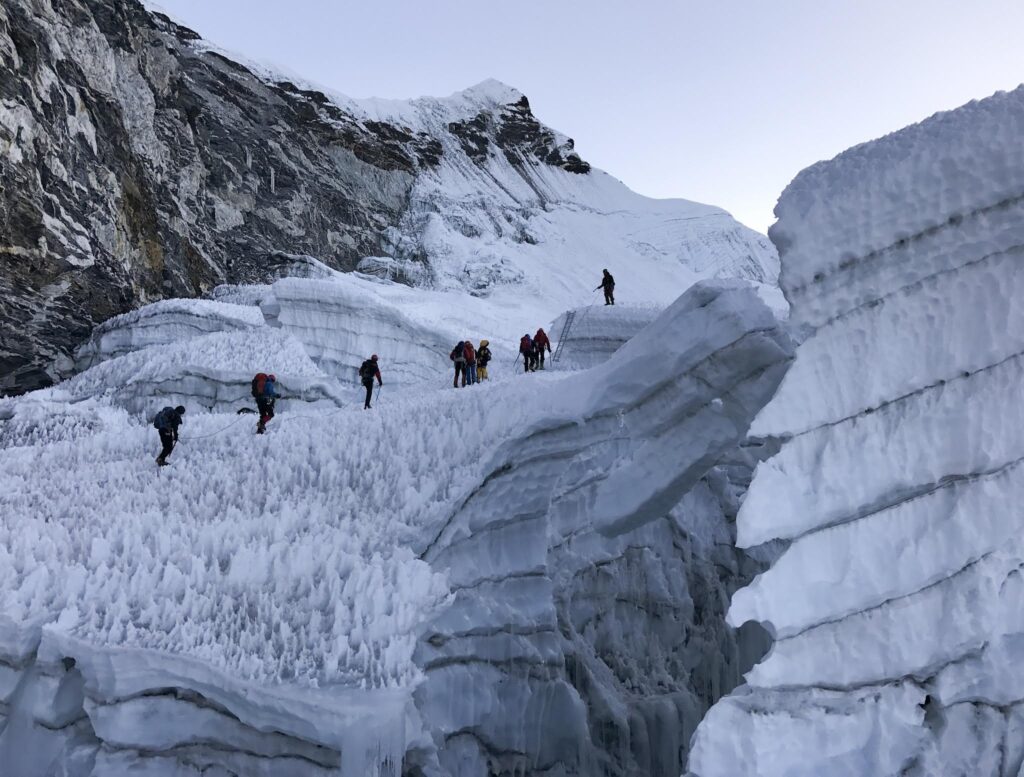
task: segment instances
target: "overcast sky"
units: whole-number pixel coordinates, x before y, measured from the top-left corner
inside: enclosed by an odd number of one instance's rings
[[[539,120],[573,137],[581,156],[643,194],[655,197],[681,197],[722,206],[752,228],[767,230],[777,196],[801,168],[931,114],[1024,82],[1024,0],[999,0],[491,0],[158,0],[159,6],[218,46],[299,74],[350,96],[399,98],[449,94],[492,76],[526,93]]]

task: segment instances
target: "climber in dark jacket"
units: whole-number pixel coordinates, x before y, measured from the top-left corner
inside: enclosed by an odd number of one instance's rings
[[[615,282],[613,277],[606,268],[604,269],[601,283],[595,290],[604,288],[605,305],[614,305],[614,292]]]
[[[528,334],[524,334],[520,341],[519,353],[522,355],[524,362],[524,372],[530,372],[535,352],[535,348],[532,340]]]
[[[366,395],[364,409],[371,409],[370,401],[372,397],[374,377],[378,381],[378,385],[382,385],[382,381],[378,363],[378,356],[374,353],[369,360],[364,361],[359,370],[359,374],[363,385],[366,389]]]
[[[453,362],[455,370],[453,383],[453,387],[459,387],[459,383],[460,375],[462,378],[462,386],[466,386],[466,378],[465,369],[466,365],[465,348],[465,341],[459,341],[450,354],[450,360]]]
[[[167,458],[171,453],[178,439],[178,428],[183,421],[182,417],[187,410],[183,405],[172,408],[168,406],[162,409],[154,418],[153,425],[158,430],[162,448],[160,455],[156,458],[156,462],[160,467],[167,464]]]
[[[265,434],[266,426],[275,415],[274,409],[277,396],[276,389],[276,375],[272,374],[258,373],[251,381],[251,392],[256,401],[260,417],[256,430],[257,434]]]

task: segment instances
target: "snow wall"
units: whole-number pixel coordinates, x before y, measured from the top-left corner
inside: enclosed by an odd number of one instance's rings
[[[744,442],[750,421],[776,389],[792,357],[792,346],[772,314],[743,282],[698,284],[605,364],[579,374],[526,376],[467,389],[396,393],[386,413],[322,406],[276,421],[263,438],[218,412],[189,414],[170,467],[154,473],[154,432],[102,391],[67,403],[63,386],[0,403],[0,763],[20,777],[40,775],[385,775],[578,774],[679,774],[689,735],[705,711],[766,648],[757,632],[732,634],[721,620],[730,589],[759,569],[757,560],[732,550],[730,523],[759,450]],[[231,330],[121,354],[81,374],[101,387],[98,369],[238,332]]]
[[[760,465],[739,516],[739,544],[747,547],[778,537],[792,543],[771,569],[733,598],[730,622],[762,621],[777,635],[771,654],[747,675],[748,686],[718,703],[697,730],[689,769],[701,777],[834,777],[1017,776],[1024,773],[1024,651],[1024,547],[1020,490],[1024,490],[1024,427],[1020,397],[1024,377],[1024,88],[944,113],[803,171],[781,197],[770,236],[782,253],[782,287],[804,335],[793,367],[751,431],[786,438],[778,455]]]

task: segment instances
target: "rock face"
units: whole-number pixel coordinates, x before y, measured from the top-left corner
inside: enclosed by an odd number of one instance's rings
[[[777,260],[767,242],[717,210],[680,201],[667,205],[644,200],[584,163],[572,149],[572,141],[539,124],[522,94],[492,82],[444,100],[361,104],[259,74],[209,49],[194,33],[130,0],[12,0],[0,9],[0,392],[17,392],[39,387],[71,371],[70,354],[97,322],[159,298],[198,296],[218,285],[267,279],[290,252],[315,256],[334,269],[351,270],[368,257],[367,271],[384,270],[403,282],[458,287],[483,295],[502,285],[540,286],[540,277],[566,269],[564,235],[586,231],[579,214],[620,213],[609,222],[615,240],[582,247],[599,269],[605,260],[671,256],[699,275],[729,274],[771,281]],[[644,226],[622,220],[630,209],[650,216]],[[685,228],[673,226],[680,215],[700,216]],[[536,266],[518,261],[517,254],[536,258]]]

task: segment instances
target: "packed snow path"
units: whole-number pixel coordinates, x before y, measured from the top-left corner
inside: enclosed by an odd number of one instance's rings
[[[588,739],[586,706],[565,674],[566,649],[553,629],[556,590],[569,591],[600,557],[614,561],[629,545],[671,538],[669,528],[647,529],[693,493],[688,529],[713,544],[716,530],[698,528],[715,498],[701,479],[744,438],[749,421],[775,389],[791,358],[790,346],[771,313],[744,284],[714,283],[694,287],[605,365],[565,377],[541,374],[470,389],[388,395],[372,413],[338,408],[279,415],[264,437],[224,414],[189,413],[169,468],[155,468],[156,433],[104,398],[65,403],[58,389],[3,403],[0,456],[0,761],[29,777],[58,765],[69,774],[117,775],[136,768],[151,774],[193,774],[215,766],[237,775],[391,774],[404,757],[437,774],[467,774],[484,762],[587,773],[598,753]],[[700,716],[695,699],[682,710],[649,712],[667,730]],[[724,656],[705,671],[719,677],[737,659]],[[663,758],[653,743],[645,757]],[[677,758],[680,741],[665,742]]]
[[[748,547],[776,537],[793,543],[771,569],[734,597],[730,622],[760,621],[771,626],[778,640],[769,656],[747,675],[750,688],[718,703],[698,729],[690,769],[701,777],[867,777],[1016,777],[1024,772],[1024,642],[1022,512],[1024,437],[1020,392],[1024,377],[1024,146],[1024,88],[944,113],[799,174],[780,200],[771,236],[781,251],[783,288],[806,337],[777,395],[754,423],[753,433],[787,437],[779,454],[759,467],[739,519],[739,543]]]

